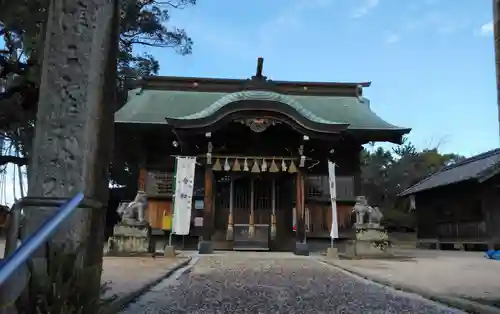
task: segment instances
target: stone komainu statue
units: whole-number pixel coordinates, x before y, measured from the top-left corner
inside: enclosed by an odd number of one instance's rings
[[[356,215],[356,225],[362,225],[366,222],[364,220],[365,216],[369,211],[369,206],[368,206],[366,198],[363,196],[357,196],[356,199],[356,203],[353,208],[352,213],[353,211]]]
[[[371,224],[378,225],[376,226],[380,225],[380,223],[383,217],[383,215],[382,213],[377,206],[373,207],[370,207],[369,214],[369,223]]]
[[[138,191],[137,195],[133,201],[129,203],[121,203],[118,209],[118,214],[120,215],[122,224],[136,225],[148,224],[144,217],[148,202],[147,201],[147,194],[142,191]]]

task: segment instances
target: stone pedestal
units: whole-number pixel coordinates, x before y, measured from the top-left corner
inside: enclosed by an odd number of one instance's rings
[[[329,247],[328,249],[327,247],[327,252],[326,254],[327,258],[332,259],[338,259],[339,257],[337,248],[333,247]]]
[[[309,248],[307,243],[300,242],[296,242],[294,253],[295,255],[302,256],[309,256]]]
[[[109,254],[118,253],[122,254],[125,253],[149,253],[151,246],[151,230],[148,224],[140,226],[135,226],[129,225],[119,224],[114,227],[114,235],[110,238],[109,243]]]
[[[390,248],[390,244],[389,240],[388,235],[384,228],[380,226],[372,226],[367,224],[362,226],[356,226],[356,236],[354,244],[355,248],[353,253],[358,257],[366,257],[385,256],[389,255],[388,249]]]
[[[198,253],[201,254],[212,254],[213,252],[213,246],[211,241],[210,241],[203,240],[198,243]]]
[[[175,258],[176,256],[176,254],[174,246],[172,246],[167,245],[164,249],[164,256],[168,258]]]

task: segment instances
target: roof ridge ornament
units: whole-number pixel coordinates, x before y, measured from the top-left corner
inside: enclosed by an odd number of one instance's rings
[[[245,81],[242,87],[242,90],[267,90],[274,91],[278,92],[276,87],[274,83],[268,77],[263,75],[263,70],[264,58],[260,57],[257,60],[257,66],[255,75]]]
[[[267,77],[262,75],[263,69],[264,58],[263,57],[259,57],[257,60],[257,64],[256,73],[253,77],[252,75],[252,80],[257,81],[267,81]]]

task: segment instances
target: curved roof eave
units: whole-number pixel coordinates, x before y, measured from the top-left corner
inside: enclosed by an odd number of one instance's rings
[[[299,102],[289,96],[269,91],[251,90],[253,91],[242,91],[225,95],[207,107],[195,113],[188,115],[175,118],[165,118],[168,124],[174,127],[187,128],[197,128],[206,127],[219,122],[225,120],[229,117],[254,111],[261,112],[268,112],[274,115],[282,115],[293,121],[292,123],[314,132],[327,133],[337,133],[347,129],[350,124],[344,123],[339,123],[327,120],[313,113],[307,109]]]
[[[195,120],[207,117],[214,114],[222,108],[232,103],[244,101],[265,101],[285,104],[292,108],[302,116],[314,122],[324,124],[338,124],[336,123],[322,118],[316,115],[309,110],[303,107],[301,103],[294,99],[286,95],[270,91],[250,90],[252,91],[243,91],[227,94],[204,109],[196,113],[182,117],[177,117],[178,120]]]

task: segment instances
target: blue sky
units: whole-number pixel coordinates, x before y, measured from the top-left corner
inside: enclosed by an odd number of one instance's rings
[[[172,12],[171,24],[186,29],[195,42],[193,54],[189,56],[180,56],[168,49],[149,49],[161,62],[161,75],[249,78],[255,71],[256,57],[265,57],[264,75],[277,80],[332,81],[373,81],[372,86],[364,91],[375,112],[392,124],[414,128],[409,139],[420,148],[438,147],[442,152],[456,152],[469,156],[497,147],[500,141],[498,127],[492,25],[492,0],[272,0],[237,1],[233,0],[198,0],[198,6]]]

